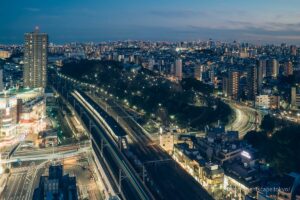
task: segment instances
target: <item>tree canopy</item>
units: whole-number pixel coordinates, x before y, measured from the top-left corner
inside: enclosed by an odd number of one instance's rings
[[[175,121],[182,126],[189,126],[193,128],[202,129],[207,125],[219,121],[220,120],[227,123],[228,117],[231,113],[230,107],[221,101],[209,96],[212,91],[212,87],[191,79],[185,79],[179,84],[170,81],[144,68],[139,69],[139,71],[124,67],[122,63],[110,61],[93,61],[83,60],[81,61],[67,63],[62,67],[62,72],[86,82],[96,84],[115,96],[116,96],[121,100],[126,100],[130,106],[134,106],[145,111],[147,115],[160,113],[158,109],[164,109],[164,111],[168,116],[163,117],[166,121]],[[198,92],[206,95],[201,98],[205,98],[208,103],[207,106],[196,106],[195,103],[196,93]],[[170,116],[176,116],[171,120],[165,118]]]
[[[247,134],[244,138],[247,142],[251,144],[259,150],[261,156],[267,159],[267,160],[271,165],[273,167],[277,170],[277,172],[281,174],[293,171],[300,172],[300,126],[294,126],[296,125],[287,127],[275,132],[272,137],[268,137],[265,131],[259,132],[252,131]]]

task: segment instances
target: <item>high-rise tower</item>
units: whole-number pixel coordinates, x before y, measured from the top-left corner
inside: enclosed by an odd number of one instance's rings
[[[258,93],[258,67],[255,65],[249,65],[247,71],[247,98],[250,100],[255,100],[255,98]]]
[[[182,60],[181,59],[177,59],[175,62],[175,76],[178,80],[182,80]]]
[[[267,61],[263,59],[259,60],[258,59],[257,66],[257,88],[259,94],[261,91],[264,77],[266,77],[266,71]]]
[[[0,91],[1,93],[4,89],[3,76],[3,69],[0,69]]]
[[[48,39],[48,35],[45,33],[41,33],[39,32],[39,28],[37,27],[34,32],[28,33],[25,34],[24,57],[24,68],[23,73],[24,83],[24,87],[37,88],[45,88],[46,86],[47,72],[47,61]]]
[[[222,81],[223,83],[223,94],[227,97],[231,99],[238,100],[239,96],[239,82],[240,76],[238,71],[236,70],[230,69],[226,75],[227,76],[224,76]]]

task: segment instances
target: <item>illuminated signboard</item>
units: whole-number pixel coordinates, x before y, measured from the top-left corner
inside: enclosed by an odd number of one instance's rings
[[[241,154],[242,156],[246,158],[251,159],[251,155],[247,152],[246,151],[242,151]]]

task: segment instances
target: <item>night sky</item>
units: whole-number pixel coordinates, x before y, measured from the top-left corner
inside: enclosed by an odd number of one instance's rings
[[[234,40],[256,42],[283,42],[300,44],[300,0],[295,0],[171,0],[0,0],[0,44],[23,43],[23,33],[32,31],[36,25],[43,31],[49,34],[51,42],[60,43],[75,41],[87,42],[91,41],[98,42],[112,40],[124,40],[128,39],[139,40],[154,40],[167,41],[190,40],[205,40],[211,38],[217,40],[230,41]]]

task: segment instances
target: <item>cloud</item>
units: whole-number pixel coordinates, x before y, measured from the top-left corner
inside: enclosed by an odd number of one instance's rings
[[[255,23],[244,21],[232,21],[228,20],[226,26],[230,29],[234,29],[257,30],[255,31],[260,30],[271,33],[280,33],[284,32],[296,34],[296,33],[299,34],[300,30],[300,22],[291,23],[277,22],[263,22]]]
[[[189,35],[195,38],[203,36],[209,36],[215,39],[226,40],[238,40],[249,41],[249,42],[253,41],[258,42],[256,41],[262,42],[262,41],[275,43],[288,42],[295,43],[299,44],[300,40],[300,23],[281,23],[257,24],[248,22],[238,21],[228,21],[226,25],[222,26],[198,26],[192,25],[188,26],[182,32],[181,30],[182,35]]]
[[[300,22],[298,23],[288,23],[274,22],[270,22],[272,23],[268,23],[270,30],[279,31],[287,30],[288,31],[300,31]]]
[[[203,16],[207,16],[208,14],[208,13],[204,11],[186,10],[163,10],[165,11],[159,10],[154,10],[149,12],[151,13],[149,14],[159,17],[168,17],[177,18],[188,17]]]
[[[23,9],[30,12],[38,12],[42,11],[38,8],[31,7],[27,7]]]

